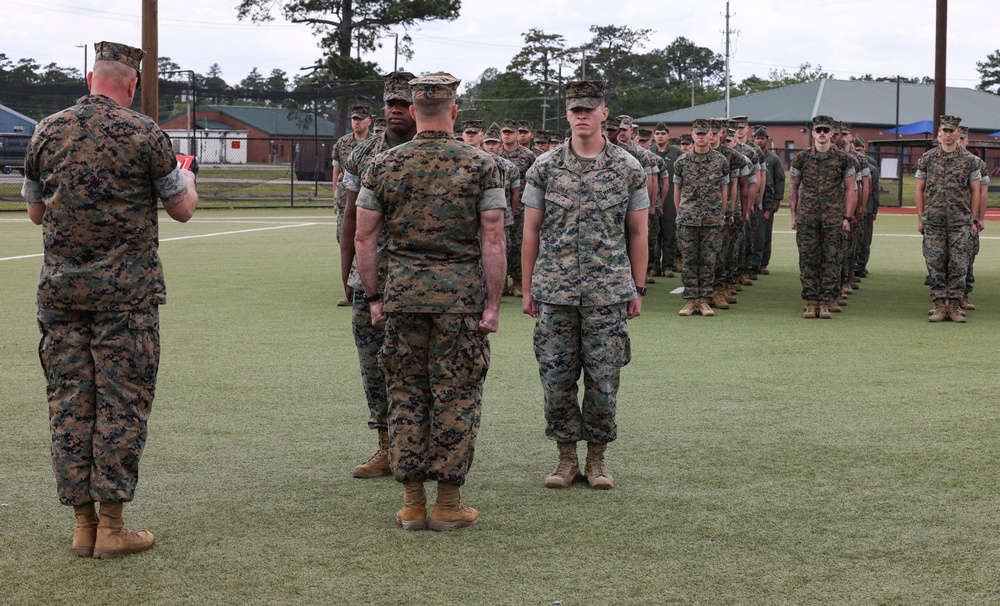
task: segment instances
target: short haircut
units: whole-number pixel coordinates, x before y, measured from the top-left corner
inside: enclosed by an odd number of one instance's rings
[[[103,77],[120,81],[124,83],[133,78],[138,77],[138,72],[131,67],[117,61],[110,61],[102,60],[94,63],[94,73]]]
[[[456,98],[435,98],[431,99],[423,98],[414,100],[413,105],[416,114],[423,118],[431,118],[441,116],[447,113],[456,103]]]

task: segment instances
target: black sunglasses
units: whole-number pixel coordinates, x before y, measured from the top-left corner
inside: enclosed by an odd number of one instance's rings
[[[817,127],[812,130],[817,133],[829,133],[831,132],[831,128],[829,127]]]

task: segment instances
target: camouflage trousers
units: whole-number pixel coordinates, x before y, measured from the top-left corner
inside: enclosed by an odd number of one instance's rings
[[[648,215],[648,252],[647,273],[652,273],[656,265],[656,257],[658,249],[658,241],[660,233],[660,215],[654,211],[653,213]]]
[[[968,296],[972,291],[975,280],[974,273],[974,263],[980,249],[980,241],[979,234],[977,231],[976,235],[972,236],[972,244],[965,284],[965,295]]]
[[[739,225],[735,222],[728,226],[728,237],[729,243],[726,256],[724,274],[726,283],[731,284],[736,282],[741,269],[740,258],[744,243],[744,226]]]
[[[539,303],[533,339],[534,350],[543,389],[547,437],[559,442],[583,441],[609,443],[617,438],[616,406],[621,367],[629,363],[631,356],[630,338],[627,323],[627,304],[593,307],[565,306]],[[582,370],[584,391],[582,403],[578,402],[578,382]]]
[[[40,331],[39,357],[46,378],[51,438],[51,458],[60,502],[67,505],[78,505],[93,502],[126,502],[132,500],[138,479],[138,467],[147,437],[147,424],[154,395],[160,351],[157,307],[151,309],[116,312],[72,311],[39,309],[37,318]]]
[[[871,213],[866,213],[865,218],[862,220],[859,237],[858,252],[855,267],[855,271],[866,271],[867,265],[870,258],[870,253],[873,236],[873,221]]]
[[[723,224],[720,230],[719,244],[716,255],[713,286],[718,289],[730,283],[728,273],[728,267],[726,261],[728,257],[730,248],[732,244],[731,240],[732,236],[730,221],[730,217],[726,216]]]
[[[676,221],[676,210],[672,203],[667,203],[661,216],[659,216],[659,236],[654,257],[654,270],[664,272],[674,269],[677,252],[676,234],[677,230]]]
[[[841,250],[843,243],[842,229],[839,223],[819,218],[799,219],[796,234],[796,241],[799,253],[800,280],[802,285],[802,299],[831,302],[839,298],[841,290],[840,278],[841,270]]]
[[[709,297],[713,296],[714,270],[716,263],[716,257],[722,236],[722,228],[718,226],[697,226],[677,225],[677,240],[682,260],[681,276],[684,287],[683,298],[692,299]]]
[[[389,313],[384,343],[378,357],[385,374],[389,397],[388,422],[390,466],[397,481],[437,481],[463,485],[474,457],[475,443],[480,423],[483,386],[489,366],[490,348],[487,336],[478,330],[479,314]]]
[[[378,354],[383,344],[385,335],[384,329],[372,326],[369,305],[363,301],[363,293],[355,289],[352,310],[352,330],[359,358],[362,382],[370,414],[368,425],[370,429],[384,429],[388,427],[387,421],[388,399],[386,382],[378,361]]]
[[[841,270],[840,280],[842,285],[846,285],[852,280],[857,259],[861,239],[860,224],[856,227],[852,220],[852,228],[851,232],[843,232],[843,240]]]
[[[343,230],[343,225],[346,207],[346,204],[342,203],[335,203],[336,213],[336,240],[338,244],[341,242]]]
[[[524,215],[523,208],[519,208],[519,212],[514,215],[514,223],[510,229],[510,240],[507,247],[507,262],[508,274],[515,284],[520,284],[522,277],[521,253],[523,237]]]
[[[930,279],[930,293],[932,299],[961,299],[965,293],[967,272],[973,244],[970,225],[948,226],[938,226],[924,225],[923,252]]]
[[[740,266],[745,273],[756,273],[759,268],[759,264],[755,264],[756,254],[758,228],[761,220],[762,211],[751,210],[743,229],[744,235],[743,239],[744,243],[742,255],[740,261]]]

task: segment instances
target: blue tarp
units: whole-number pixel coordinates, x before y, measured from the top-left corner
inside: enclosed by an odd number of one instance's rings
[[[991,133],[986,136],[993,137],[1000,137],[1000,131],[996,131],[998,132]]]
[[[924,120],[899,126],[898,129],[900,135],[929,134],[933,134],[935,133],[933,120]],[[895,134],[897,130],[896,128],[884,130],[883,133],[891,133]]]

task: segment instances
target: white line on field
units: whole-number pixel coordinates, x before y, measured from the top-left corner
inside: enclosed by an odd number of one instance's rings
[[[177,241],[182,240],[229,235],[262,231],[281,229],[296,227],[301,227],[317,225],[316,223],[300,223],[298,224],[292,224],[250,229],[225,232],[219,232],[207,234],[191,235],[165,239],[161,239],[160,242]]]
[[[219,236],[238,234],[271,230],[319,225],[318,223],[298,223],[300,224],[281,225],[268,227],[222,232],[177,237],[173,238],[161,239],[160,242],[166,242]],[[12,257],[0,258],[0,262],[44,256],[40,253],[35,254],[16,256]]]

